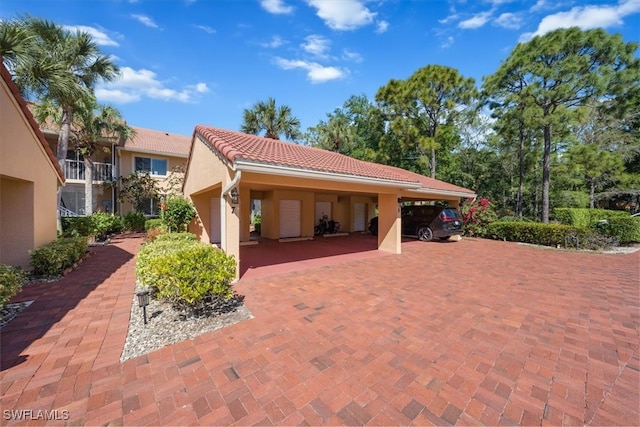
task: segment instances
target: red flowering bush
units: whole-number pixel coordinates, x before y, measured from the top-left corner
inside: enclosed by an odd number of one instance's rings
[[[460,208],[463,219],[465,225],[464,230],[464,234],[468,236],[483,237],[488,237],[488,231],[487,226],[491,223],[497,220],[497,216],[491,202],[485,198],[479,198],[477,199],[467,199],[461,204]]]

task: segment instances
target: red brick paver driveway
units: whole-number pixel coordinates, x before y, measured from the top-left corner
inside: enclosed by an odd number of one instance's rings
[[[1,407],[3,424],[25,424],[24,420],[11,419],[11,410],[50,410],[63,419],[50,424],[131,425],[238,425],[305,424],[392,425],[405,424],[640,425],[640,278],[640,254],[618,255],[583,254],[528,247],[509,243],[476,240],[448,243],[405,242],[402,255],[379,256],[270,277],[242,280],[235,286],[256,318],[122,363],[118,361],[124,341],[133,287],[133,257],[140,239],[125,238],[96,251],[79,269],[55,284],[30,285],[19,297],[37,301],[2,331]]]

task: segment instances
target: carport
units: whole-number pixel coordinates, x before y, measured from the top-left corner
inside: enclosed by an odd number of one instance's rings
[[[461,197],[475,197],[473,191],[397,168],[358,160],[331,151],[200,125],[195,128],[182,192],[196,205],[197,217],[190,229],[202,241],[217,245],[240,261],[240,246],[253,243],[250,233],[251,203],[260,199],[262,216],[261,237],[281,242],[312,239],[318,216],[324,214],[341,223],[341,231],[350,233],[364,231],[366,222],[376,214],[379,218],[379,232],[376,244],[378,250],[394,253],[401,253],[400,203],[404,200],[443,200],[456,207]]]

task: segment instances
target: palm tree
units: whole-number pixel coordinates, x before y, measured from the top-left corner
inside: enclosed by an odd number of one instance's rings
[[[102,54],[98,46],[88,33],[80,31],[72,32],[50,21],[27,16],[19,19],[0,22],[0,54],[7,57],[6,61],[14,74],[15,82],[26,98],[33,96],[40,100],[47,99],[60,106],[62,114],[56,156],[60,166],[64,167],[73,117],[74,106],[93,95],[94,85],[100,81],[113,81],[119,74],[119,70],[110,57]],[[60,205],[61,193],[59,190],[58,202]]]
[[[135,132],[131,127],[127,126],[119,111],[112,106],[98,105],[94,99],[84,105],[76,112],[74,121],[75,147],[83,155],[85,170],[85,215],[91,215],[93,211],[93,161],[92,156],[103,146],[98,142],[101,140],[123,141],[133,136]]]
[[[280,135],[283,134],[289,139],[295,140],[301,137],[300,129],[300,122],[298,118],[292,116],[290,107],[284,106],[276,107],[275,99],[269,97],[266,102],[257,102],[252,109],[245,109],[243,115],[243,122],[241,126],[241,131],[247,133],[256,135],[265,130],[265,137],[278,140]]]

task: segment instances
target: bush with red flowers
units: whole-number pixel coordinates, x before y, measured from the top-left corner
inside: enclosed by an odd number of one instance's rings
[[[497,216],[491,202],[485,198],[480,198],[476,199],[467,199],[461,204],[460,208],[464,223],[464,233],[466,236],[481,237],[488,237],[488,233],[487,226],[491,223],[497,220]]]

